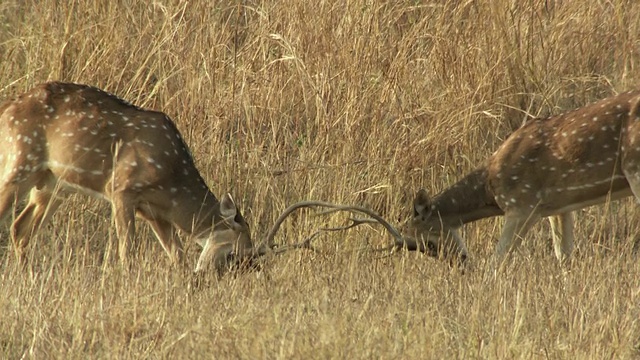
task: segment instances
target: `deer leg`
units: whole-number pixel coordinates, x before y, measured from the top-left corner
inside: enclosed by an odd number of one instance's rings
[[[18,195],[16,189],[9,189],[9,187],[3,187],[0,191],[0,221],[4,222],[10,215],[13,208],[14,203],[18,202],[20,200],[21,196]]]
[[[623,163],[623,172],[630,186],[632,192],[638,202],[640,202],[640,168],[635,164],[631,161],[635,159],[635,157],[627,160],[627,163]]]
[[[111,198],[114,219],[118,241],[118,249],[120,261],[123,265],[127,264],[129,245],[134,243],[135,229],[135,207],[130,194],[125,191],[112,193]]]
[[[465,242],[463,238],[459,235],[459,231],[457,230],[451,230],[449,234],[453,239],[454,240],[457,251],[457,255],[461,261],[465,261],[468,256],[468,254]]]
[[[11,216],[14,205],[20,201],[24,196],[27,190],[22,190],[15,186],[3,186],[0,190],[0,221],[4,222]]]
[[[533,224],[534,224],[539,220],[539,216],[532,214],[528,214],[526,217],[513,215],[505,214],[505,222],[502,234],[496,247],[496,256],[500,263],[508,254],[519,246],[523,237]]]
[[[48,222],[61,203],[60,199],[53,198],[53,193],[49,187],[46,186],[41,189],[33,188],[30,194],[29,202],[19,216],[14,221],[11,228],[12,236],[17,250],[23,252],[30,240],[40,228]]]
[[[573,217],[572,213],[568,212],[550,218],[550,222],[552,230],[552,234],[555,254],[558,260],[563,264],[567,262],[574,248],[574,238]]]
[[[4,222],[12,215],[14,206],[24,198],[29,188],[24,186],[14,185],[8,182],[1,186],[0,187],[0,221]],[[23,262],[24,260],[24,254],[20,245],[13,236],[10,236],[12,240],[14,251],[18,261]]]
[[[145,218],[149,223],[154,233],[171,260],[175,264],[179,264],[183,262],[184,252],[182,244],[180,240],[177,236],[173,227],[169,222],[159,219],[151,219]]]

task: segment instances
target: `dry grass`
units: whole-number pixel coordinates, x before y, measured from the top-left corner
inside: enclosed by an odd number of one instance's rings
[[[183,1],[36,1],[0,1],[0,97],[9,97],[49,78],[96,85],[140,105],[165,111],[174,119],[190,145],[200,170],[218,196],[229,190],[242,205],[256,237],[263,236],[280,211],[296,200],[313,199],[366,205],[395,221],[407,219],[413,194],[419,187],[440,190],[486,158],[525,116],[553,114],[638,85],[640,60],[640,4],[635,1],[365,1],[245,1],[241,2]],[[36,240],[26,273],[16,267],[5,230],[0,241],[0,358],[555,358],[631,358],[640,356],[640,264],[634,246],[639,223],[631,200],[586,210],[577,217],[578,250],[568,271],[561,270],[550,250],[548,224],[537,226],[503,273],[496,275],[486,263],[500,229],[500,218],[466,226],[466,234],[473,260],[465,274],[441,262],[411,253],[384,258],[358,249],[388,240],[380,230],[363,228],[319,239],[321,253],[295,252],[265,261],[263,272],[223,277],[198,290],[190,290],[190,275],[168,268],[166,258],[146,228],[139,230],[147,249],[138,266],[126,271],[108,261],[111,233],[108,206],[79,197],[68,202]],[[345,217],[319,218],[300,214],[284,224],[278,242],[298,241],[326,223],[342,223]],[[190,262],[195,262],[195,246],[190,246]]]

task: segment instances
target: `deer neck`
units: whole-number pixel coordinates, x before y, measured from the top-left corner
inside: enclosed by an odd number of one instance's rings
[[[455,228],[467,223],[486,218],[496,216],[503,215],[504,213],[497,204],[492,193],[487,189],[487,172],[485,167],[481,167],[472,172],[447,189],[442,192],[433,198],[431,206],[434,218],[445,226]]]
[[[197,191],[192,190],[189,194],[174,199],[171,213],[172,221],[176,227],[185,232],[197,237],[210,231],[216,222],[220,220],[220,203],[213,193],[207,187],[203,188],[198,187]]]

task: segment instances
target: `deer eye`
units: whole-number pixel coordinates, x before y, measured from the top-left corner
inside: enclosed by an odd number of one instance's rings
[[[234,222],[238,223],[242,223],[244,219],[243,219],[242,215],[238,212],[236,212],[236,214],[234,218]]]

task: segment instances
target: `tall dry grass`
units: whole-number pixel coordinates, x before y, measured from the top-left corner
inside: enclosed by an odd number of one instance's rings
[[[397,223],[409,217],[413,193],[422,186],[436,193],[478,164],[528,115],[550,115],[638,85],[640,47],[640,4],[634,1],[406,1],[202,1],[39,1],[5,0],[0,3],[0,94],[3,99],[48,79],[88,83],[105,89],[139,105],[164,111],[176,121],[214,193],[231,192],[242,206],[256,238],[263,236],[281,209],[302,198],[364,204]],[[410,253],[384,257],[360,249],[387,241],[380,229],[364,228],[318,239],[319,254],[296,252],[266,260],[261,273],[223,277],[198,290],[189,289],[189,276],[172,268],[145,226],[138,231],[147,244],[139,264],[126,271],[108,261],[113,234],[107,205],[74,196],[34,242],[26,272],[14,263],[6,230],[2,233],[0,284],[0,358],[607,358],[640,357],[640,267],[634,245],[639,223],[631,200],[581,211],[577,218],[578,248],[568,270],[560,268],[550,250],[548,225],[538,225],[504,271],[496,275],[486,263],[500,230],[500,219],[482,221],[464,228],[473,261],[465,273],[436,260]],[[298,241],[326,223],[343,223],[344,216],[321,218],[302,213],[287,222],[277,239],[280,243]],[[197,248],[192,245],[188,250],[193,264]]]

